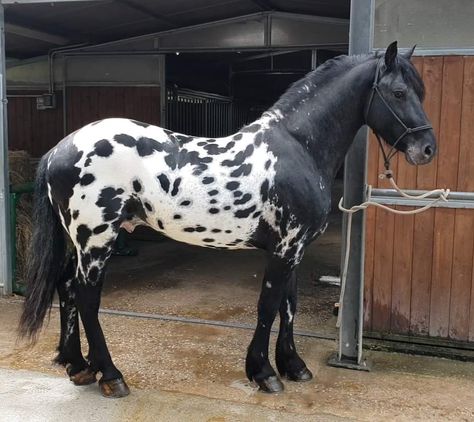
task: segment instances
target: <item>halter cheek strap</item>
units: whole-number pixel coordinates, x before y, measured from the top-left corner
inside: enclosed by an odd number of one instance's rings
[[[379,87],[379,80],[382,64],[382,60],[378,61],[376,68],[375,76],[370,95],[367,107],[365,111],[365,123],[367,124],[369,113],[376,93],[390,112],[397,122],[401,125],[404,130],[402,134],[395,141],[387,153],[386,153],[380,136],[373,128],[373,131],[376,137],[383,155],[385,168],[389,171],[390,162],[391,158],[397,153],[396,147],[403,138],[409,134],[420,131],[432,129],[432,125],[428,124],[423,125],[412,128],[406,125],[387,101],[382,94]]]

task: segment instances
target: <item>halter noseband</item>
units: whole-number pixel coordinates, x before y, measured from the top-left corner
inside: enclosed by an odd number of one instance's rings
[[[382,59],[380,59],[376,67],[375,76],[370,95],[368,105],[365,112],[365,122],[367,125],[367,119],[376,93],[399,124],[403,127],[404,131],[392,145],[388,153],[386,153],[379,135],[375,130],[373,130],[378,142],[384,158],[384,165],[387,171],[389,168],[391,159],[396,153],[395,146],[407,135],[419,131],[433,129],[430,124],[421,125],[413,128],[409,127],[405,124],[386,100],[379,89],[379,80],[380,70],[382,66]]]

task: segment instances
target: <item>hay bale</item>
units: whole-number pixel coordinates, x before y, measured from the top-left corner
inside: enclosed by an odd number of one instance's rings
[[[28,257],[28,251],[31,240],[32,232],[32,218],[33,194],[22,194],[17,204],[16,211],[16,276],[17,282],[21,284],[25,280],[26,272],[26,264]],[[25,151],[9,151],[9,170],[10,184],[14,186],[31,182],[34,178],[35,168],[35,164],[30,155]]]
[[[27,151],[20,150],[18,151],[9,151],[8,157],[9,163],[9,168],[10,184],[15,185],[22,184],[30,182],[34,179],[34,174],[35,170],[32,164],[32,159]]]

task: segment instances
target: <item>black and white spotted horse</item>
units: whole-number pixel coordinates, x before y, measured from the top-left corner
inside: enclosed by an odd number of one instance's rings
[[[358,129],[366,123],[390,145],[405,154],[411,164],[429,163],[435,152],[435,138],[421,104],[424,93],[423,83],[410,61],[411,53],[399,55],[394,42],[384,54],[341,56],[326,63],[296,83],[259,119],[231,136],[215,139],[193,137],[129,119],[115,118],[94,122],[69,135],[43,157],[37,171],[34,233],[27,292],[19,332],[34,340],[57,289],[60,303],[61,333],[57,362],[65,365],[71,380],[77,384],[93,383],[101,371],[100,389],[105,396],[120,397],[130,393],[122,374],[115,366],[109,353],[98,317],[105,267],[120,228],[130,231],[137,225],[146,225],[177,241],[218,249],[262,248],[267,251],[267,263],[258,304],[258,321],[246,358],[246,374],[265,392],[280,392],[284,386],[269,361],[268,351],[270,331],[278,311],[280,315],[280,327],[276,349],[276,365],[281,376],[293,381],[307,381],[313,377],[296,350],[293,335],[297,291],[296,270],[306,247],[324,231],[330,210],[331,186]],[[81,354],[78,316],[83,323],[89,346],[87,361]]]

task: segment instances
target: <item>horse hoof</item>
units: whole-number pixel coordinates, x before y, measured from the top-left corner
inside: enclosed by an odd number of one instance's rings
[[[279,377],[275,375],[262,380],[258,381],[254,379],[254,380],[257,384],[259,386],[259,390],[266,393],[278,393],[283,391],[284,390],[284,386]]]
[[[116,379],[105,381],[100,380],[99,385],[101,393],[104,397],[111,398],[119,398],[124,397],[130,394],[129,388],[123,378]]]
[[[71,381],[77,386],[79,386],[88,385],[96,382],[96,373],[93,371],[88,367],[80,371],[75,374],[71,375],[71,367],[67,367],[66,370],[69,376],[70,380]]]
[[[299,371],[292,374],[288,373],[285,374],[286,378],[291,381],[301,382],[305,382],[309,381],[313,378],[313,374],[312,373],[308,368],[305,367],[300,370]]]

